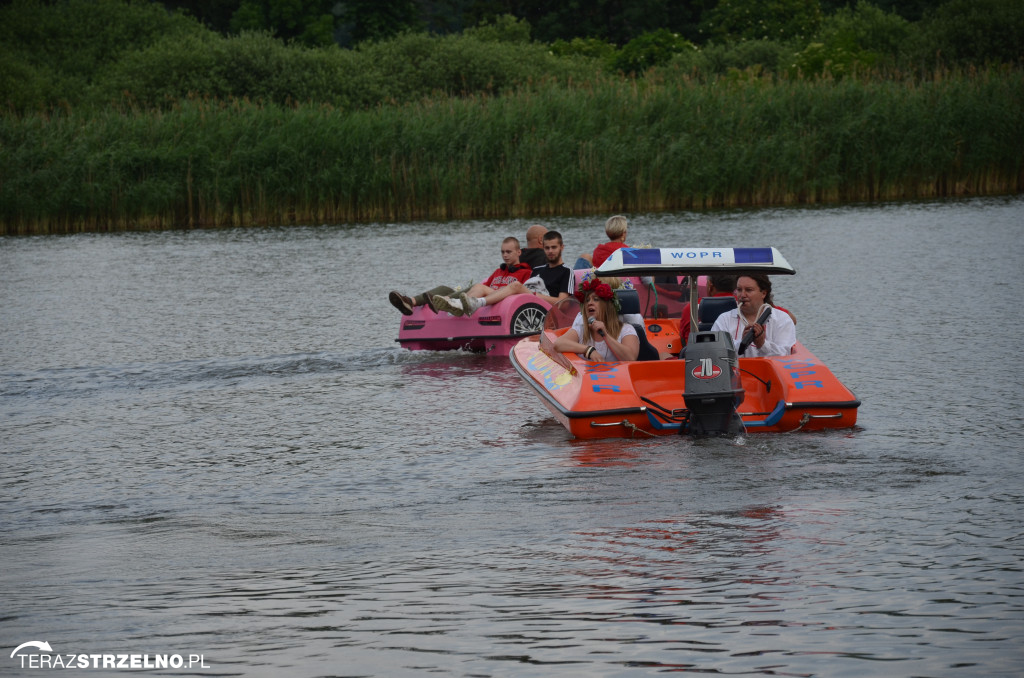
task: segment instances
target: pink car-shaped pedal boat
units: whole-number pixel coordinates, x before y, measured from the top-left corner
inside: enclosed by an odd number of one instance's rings
[[[401,346],[410,350],[432,350],[437,351],[460,350],[480,352],[499,357],[506,358],[514,345],[523,338],[539,334],[543,326],[545,316],[550,307],[548,303],[530,294],[514,294],[491,306],[485,306],[469,317],[456,317],[444,312],[436,313],[427,306],[416,306],[412,315],[403,316],[397,341]]]

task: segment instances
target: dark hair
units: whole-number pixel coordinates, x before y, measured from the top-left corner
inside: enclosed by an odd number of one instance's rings
[[[768,276],[762,273],[744,273],[737,276],[737,282],[739,277],[747,277],[752,279],[757,284],[759,288],[765,295],[765,302],[773,306],[775,305],[772,295],[772,284]]]
[[[718,292],[731,292],[735,290],[737,277],[733,275],[720,274],[718,275],[710,276],[709,280],[710,282]]]
[[[542,236],[542,241],[556,240],[557,238],[559,244],[563,246],[563,239],[561,234],[557,231],[549,230]]]

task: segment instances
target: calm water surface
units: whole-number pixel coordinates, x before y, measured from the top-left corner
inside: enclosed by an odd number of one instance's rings
[[[501,237],[524,234],[528,221],[428,223],[0,239],[0,675],[41,675],[9,654],[24,641],[48,641],[54,653],[202,654],[207,668],[160,670],[160,674],[275,676],[635,676],[670,672],[787,676],[1016,676],[1024,673],[1024,486],[1020,360],[1024,201],[1020,198],[830,208],[631,215],[631,242],[661,246],[776,245],[799,273],[776,281],[776,298],[798,316],[798,335],[863,400],[857,430],[698,441],[676,439],[571,441],[501,358],[405,351],[395,344],[400,316],[385,300],[389,289],[417,292],[436,283],[484,278],[498,262]],[[603,217],[546,221],[565,234],[569,260],[603,239]]]

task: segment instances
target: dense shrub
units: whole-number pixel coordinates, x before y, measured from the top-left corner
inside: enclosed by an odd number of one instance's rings
[[[201,25],[184,15],[168,13],[161,5],[143,0],[68,0],[52,6],[35,0],[15,0],[0,8],[0,42],[13,52],[18,53],[31,65],[47,68],[57,73],[83,78],[88,82],[103,73],[105,67],[118,61],[127,53],[146,47],[163,38],[174,39],[206,32]]]
[[[344,108],[363,107],[380,102],[385,94],[369,69],[366,58],[358,53],[339,49],[311,49],[295,46],[287,47],[267,34],[247,33],[227,38],[210,33],[179,39],[164,39],[146,49],[131,53],[112,69],[103,83],[95,88],[93,98],[96,103],[126,100],[132,105],[144,107],[167,107],[184,98],[192,97],[222,99],[240,98],[283,104],[298,102],[323,102]]]
[[[652,67],[668,63],[676,54],[691,53],[696,51],[696,45],[664,28],[657,31],[645,33],[630,41],[611,58],[611,67],[625,73],[640,74]]]
[[[790,67],[792,71],[805,75],[819,75],[825,73],[837,77],[856,71],[884,66],[894,66],[902,60],[912,29],[911,24],[895,13],[887,13],[864,0],[859,0],[855,7],[844,7],[825,19],[821,28],[810,43],[795,56]]]
[[[791,60],[795,49],[792,44],[769,40],[756,40],[727,44],[712,44],[701,50],[702,59],[699,63],[699,68],[703,73],[712,75],[726,73],[730,71],[759,70],[769,73],[776,73],[783,69],[786,63]]]
[[[531,42],[531,28],[528,22],[507,14],[497,18],[492,22],[484,22],[478,26],[465,29],[463,35],[472,37],[482,42],[507,43],[526,45]]]
[[[704,13],[701,32],[715,42],[728,42],[748,40],[756,41],[760,40],[781,41],[802,40],[808,38],[816,32],[822,20],[822,12],[818,0],[720,0],[712,9]]]
[[[1024,59],[1024,3],[1020,0],[949,0],[927,15],[921,25],[922,35],[917,48],[923,57],[950,64],[1019,63]]]

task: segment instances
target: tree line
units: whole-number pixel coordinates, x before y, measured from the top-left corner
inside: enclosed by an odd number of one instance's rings
[[[336,3],[322,21],[299,21],[290,9],[323,7],[312,0],[216,0],[192,4],[135,0],[8,0],[0,15],[0,233],[17,234],[124,229],[567,214],[1015,193],[1024,192],[1024,111],[1024,2],[1013,0],[825,3],[830,0],[740,0],[604,2],[421,1]],[[317,24],[327,44],[301,37]],[[665,13],[690,10],[685,27]],[[586,4],[575,22],[555,20]],[[342,28],[354,36],[345,48],[337,38]]]
[[[938,68],[1021,64],[1024,41],[1024,3],[1019,0],[859,0],[852,5],[836,0],[716,0],[617,2],[610,1],[525,3],[508,0],[350,0],[340,3],[317,0],[170,0],[160,3],[143,0],[14,0],[0,8],[0,97],[8,113],[75,107],[130,106],[159,109],[187,97],[223,99],[240,98],[279,103],[323,103],[347,109],[420,100],[425,97],[500,93],[548,79],[577,82],[599,76],[715,78],[760,76],[840,78],[860,73],[903,78],[907,73],[926,74]],[[344,33],[354,46],[344,49],[336,43]]]
[[[439,35],[458,33],[482,23],[492,23],[504,15],[527,21],[533,29],[535,39],[548,43],[579,38],[594,38],[621,46],[644,33],[665,29],[700,45],[712,39],[740,37],[760,21],[772,23],[815,23],[820,18],[854,6],[857,0],[779,0],[769,3],[762,0],[593,0],[548,0],[544,2],[517,0],[349,0],[340,3],[332,0],[165,0],[162,4],[172,10],[181,9],[224,36],[246,30],[265,30],[285,39],[296,39],[308,45],[326,45],[334,42],[348,48],[363,41],[388,39],[402,32],[427,32]],[[874,6],[914,23],[943,4],[945,0],[875,0]]]

